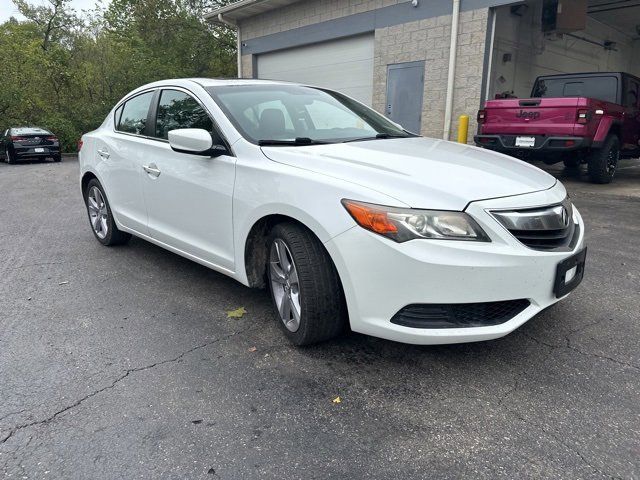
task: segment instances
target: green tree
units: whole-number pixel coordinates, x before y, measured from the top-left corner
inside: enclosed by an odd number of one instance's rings
[[[69,6],[67,0],[50,0],[47,6],[34,6],[23,0],[14,0],[25,20],[12,19],[0,25],[0,48],[5,54],[3,87],[0,91],[0,128],[16,125],[35,125],[50,129],[60,137],[65,151],[71,151],[82,134],[97,127],[117,101],[128,92],[143,84],[160,79],[196,76],[205,77],[231,77],[236,75],[235,47],[235,32],[225,27],[216,26],[203,20],[204,10],[214,4],[225,4],[228,0],[207,3],[200,0],[114,0],[105,11],[97,9],[81,18]]]

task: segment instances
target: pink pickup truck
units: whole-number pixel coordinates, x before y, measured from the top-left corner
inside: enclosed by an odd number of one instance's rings
[[[591,180],[596,183],[608,183],[612,180],[620,157],[634,157],[640,155],[640,78],[624,73],[583,73],[545,76],[536,79],[530,99],[508,99],[487,101],[484,109],[478,112],[479,134],[474,137],[476,145],[525,159],[538,159],[548,164],[563,161],[567,167],[576,167],[586,162]]]

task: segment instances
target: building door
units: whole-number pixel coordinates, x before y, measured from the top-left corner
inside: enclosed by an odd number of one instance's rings
[[[283,80],[322,87],[339,91],[371,106],[373,89],[374,37],[370,34],[366,34],[268,53],[260,54],[257,59],[257,77],[261,79]]]
[[[420,133],[423,101],[424,79],[424,75],[425,61],[411,62],[389,65],[387,76],[387,92],[386,115],[393,121],[403,126],[405,129],[415,133]]]

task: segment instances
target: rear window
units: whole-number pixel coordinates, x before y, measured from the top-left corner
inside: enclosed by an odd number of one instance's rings
[[[583,97],[601,100],[613,103],[618,103],[618,79],[614,76],[596,76],[592,77],[552,78],[543,78],[536,81],[532,94],[532,98],[538,98],[579,97]]]
[[[11,134],[14,135],[51,135],[50,131],[41,128],[35,127],[22,127],[20,128],[15,128],[11,129]]]
[[[139,135],[144,135],[146,128],[147,117],[149,109],[154,92],[148,92],[136,96],[128,100],[124,105],[118,121],[117,131],[128,133]]]

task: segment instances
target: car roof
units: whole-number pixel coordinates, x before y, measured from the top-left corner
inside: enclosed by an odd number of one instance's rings
[[[203,87],[223,86],[244,85],[296,85],[296,83],[281,81],[254,79],[226,79],[204,78],[184,78],[180,79],[170,79],[158,81],[145,85],[139,88],[149,88],[165,86],[175,86],[186,85],[190,83],[195,83]]]

